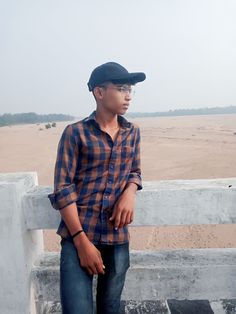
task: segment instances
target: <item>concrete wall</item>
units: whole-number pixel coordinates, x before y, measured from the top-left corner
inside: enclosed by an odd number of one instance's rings
[[[201,180],[184,180],[144,182],[144,189],[137,193],[136,202],[136,214],[132,226],[148,226],[171,225],[215,224],[219,224],[236,223],[236,212],[235,208],[236,200],[236,178],[231,178],[227,179]],[[28,229],[46,229],[57,228],[60,218],[59,211],[53,210],[47,198],[47,194],[52,192],[52,188],[38,186],[27,193],[24,197],[24,204],[26,221]]]
[[[33,297],[31,290],[31,282],[30,278],[32,266],[37,256],[43,252],[43,243],[42,230],[33,231],[27,229],[22,203],[22,197],[31,189],[37,185],[37,177],[36,173],[28,174],[0,174],[0,245],[1,249],[0,266],[0,313],[7,314],[23,314],[34,313],[33,307],[34,303],[30,301]]]
[[[236,298],[236,249],[204,249],[182,250],[141,251],[131,251],[131,266],[127,274],[125,285],[122,296],[122,300],[131,300],[135,301],[148,300],[155,301],[155,300],[178,299],[198,300],[207,299],[211,300],[226,299],[232,299]],[[59,302],[59,253],[47,253],[40,257],[34,265],[32,276],[35,287],[36,299],[38,302],[49,301]]]
[[[37,173],[12,173],[10,174],[0,174],[0,198],[1,202],[0,221],[1,225],[0,234],[1,251],[0,266],[0,312],[6,314],[21,314],[34,313],[31,290],[32,286],[31,275],[34,283],[36,301],[40,302],[58,299],[58,253],[52,260],[52,256],[43,254],[43,238],[41,229],[57,228],[60,218],[59,212],[52,208],[46,195],[52,191],[52,187],[38,187]],[[210,298],[236,298],[236,256],[235,249],[209,249],[205,250],[181,250],[150,252],[132,252],[132,266],[127,276],[127,280],[123,295],[123,299],[142,300],[153,300],[167,298],[198,298],[204,295]],[[144,190],[137,193],[136,216],[133,225],[140,226],[147,225],[151,226],[162,225],[236,223],[236,177],[227,179],[148,182],[144,183]]]

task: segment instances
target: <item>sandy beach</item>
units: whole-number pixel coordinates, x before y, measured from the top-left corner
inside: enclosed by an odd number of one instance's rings
[[[142,159],[142,176],[144,181],[155,180],[196,179],[202,179],[236,177],[236,115],[226,115],[193,116],[175,117],[145,118],[129,119],[140,126],[142,137],[141,155]],[[52,186],[57,147],[62,131],[70,122],[59,122],[55,128],[45,129],[44,124],[35,124],[0,127],[0,172],[5,173],[10,172],[37,171],[40,185]],[[209,226],[170,226],[154,228],[130,228],[131,240],[131,248],[138,249],[220,247],[236,247],[236,225],[213,225]],[[54,230],[44,231],[45,239],[45,249],[51,251],[57,251],[59,247],[59,239]]]

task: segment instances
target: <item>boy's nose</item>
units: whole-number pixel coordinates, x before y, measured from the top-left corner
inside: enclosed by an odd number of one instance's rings
[[[129,101],[132,99],[132,96],[130,92],[127,92],[125,95],[125,99]]]

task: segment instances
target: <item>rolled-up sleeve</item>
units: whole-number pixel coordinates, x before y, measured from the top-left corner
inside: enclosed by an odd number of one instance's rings
[[[72,125],[68,125],[64,130],[58,145],[57,154],[54,173],[54,192],[47,195],[53,207],[58,210],[62,209],[72,203],[77,201],[78,197],[78,192],[75,185],[74,180],[75,175],[78,161],[78,137],[73,129]]]
[[[141,170],[140,151],[140,130],[138,127],[136,130],[135,147],[134,152],[134,156],[131,169],[128,180],[128,183],[133,183],[137,184],[138,188],[138,190],[141,190],[142,188]]]

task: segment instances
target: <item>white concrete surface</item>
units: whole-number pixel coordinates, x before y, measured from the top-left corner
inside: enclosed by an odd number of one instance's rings
[[[30,277],[32,265],[35,259],[43,250],[42,230],[33,231],[27,230],[22,205],[22,197],[26,194],[28,190],[37,185],[37,175],[34,173],[16,173],[10,174],[0,174],[0,245],[1,249],[0,266],[0,313],[7,314],[34,314],[33,304],[31,301],[33,297],[31,294],[31,282]]]
[[[0,269],[0,313],[9,314],[34,314],[31,275],[34,283],[36,299],[38,303],[59,301],[59,267],[58,254],[44,255],[42,229],[57,228],[60,218],[59,212],[52,208],[47,196],[53,189],[49,187],[38,187],[37,173],[33,172],[19,173],[0,174],[0,242],[1,246]],[[123,295],[124,300],[163,300],[167,298],[180,299],[209,299],[213,300],[225,298],[229,299],[236,298],[236,249],[204,249],[200,250],[187,250],[159,251],[153,252],[145,251],[132,253],[131,267],[127,275],[126,285]],[[138,226],[206,224],[236,223],[236,178],[227,178],[229,179],[145,182],[143,191],[137,193],[136,216],[133,225]],[[41,260],[35,259],[41,255]]]
[[[236,249],[192,249],[190,250],[173,250],[151,251],[131,251],[131,266],[127,274],[125,286],[122,297],[123,300],[133,300],[137,301],[148,300],[185,299],[192,300],[201,300],[236,299]],[[47,253],[38,259],[33,269],[33,280],[35,285],[36,301],[59,301],[59,253]]]
[[[182,180],[166,181],[144,182],[144,189],[137,193],[136,204],[136,213],[134,221],[131,226],[146,226],[169,225],[217,224],[236,223],[236,178],[231,178],[227,179],[203,180]],[[54,229],[58,227],[60,216],[59,212],[52,207],[46,195],[53,191],[50,187],[36,187],[25,195],[24,200],[25,215],[28,229]]]

